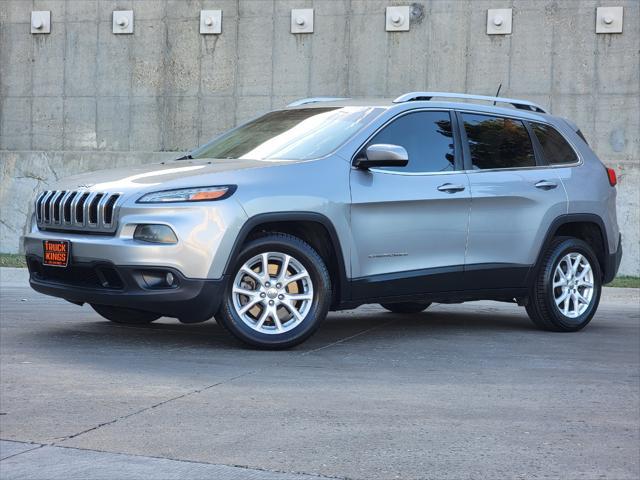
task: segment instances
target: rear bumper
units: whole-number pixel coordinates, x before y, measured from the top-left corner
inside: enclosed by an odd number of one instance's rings
[[[610,253],[605,260],[605,265],[603,277],[603,283],[605,284],[610,282],[614,279],[617,274],[621,260],[622,256],[622,252],[621,235],[619,235],[618,243],[616,251],[614,253]]]
[[[129,308],[152,312],[165,316],[178,318],[182,321],[188,323],[203,321],[212,317],[220,307],[226,285],[226,276],[216,280],[187,278],[179,271],[171,267],[121,266],[106,262],[74,263],[66,269],[59,269],[55,267],[43,267],[40,257],[28,256],[27,261],[30,273],[30,284],[33,289],[44,294],[65,299],[71,302],[80,304],[87,303]],[[174,286],[150,286],[148,280],[153,273],[162,276],[169,272],[174,276]]]

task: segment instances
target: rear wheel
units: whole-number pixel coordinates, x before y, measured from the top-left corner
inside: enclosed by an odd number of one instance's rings
[[[539,270],[530,291],[529,301],[526,307],[527,312],[532,321],[540,328],[551,331],[570,332],[582,329],[591,321],[599,305],[602,283],[602,276],[597,258],[591,247],[584,241],[574,238],[558,238],[553,241],[545,253]]]
[[[385,309],[394,313],[407,314],[412,314],[419,313],[427,309],[431,304],[430,302],[403,302],[401,303],[397,303],[389,304],[385,303],[379,304]]]
[[[247,344],[264,349],[283,349],[299,344],[312,335],[326,316],[331,300],[331,284],[328,271],[321,257],[312,247],[298,238],[287,234],[272,233],[251,241],[244,247],[235,264],[222,306],[216,317],[236,337]]]
[[[92,308],[103,317],[113,322],[121,324],[139,325],[151,323],[162,316],[155,313],[120,307],[92,304],[91,303]]]

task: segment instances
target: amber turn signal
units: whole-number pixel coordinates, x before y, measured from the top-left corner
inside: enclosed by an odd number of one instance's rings
[[[210,200],[214,200],[224,196],[227,192],[226,188],[225,190],[202,191],[195,193],[190,196],[189,200],[193,201]]]

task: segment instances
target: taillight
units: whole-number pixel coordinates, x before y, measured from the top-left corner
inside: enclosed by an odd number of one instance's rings
[[[612,187],[616,186],[617,182],[617,177],[614,169],[610,168],[606,168],[608,178],[609,182]]]

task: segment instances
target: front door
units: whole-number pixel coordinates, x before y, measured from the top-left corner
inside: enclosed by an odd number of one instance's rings
[[[394,119],[375,134],[362,149],[361,155],[369,144],[391,144],[403,146],[408,151],[409,161],[407,167],[379,168],[366,170],[352,169],[350,178],[352,202],[351,210],[353,295],[354,299],[454,290],[463,271],[470,207],[470,196],[467,175],[461,171],[461,154],[456,147],[457,127],[448,111],[421,110],[402,114]]]

